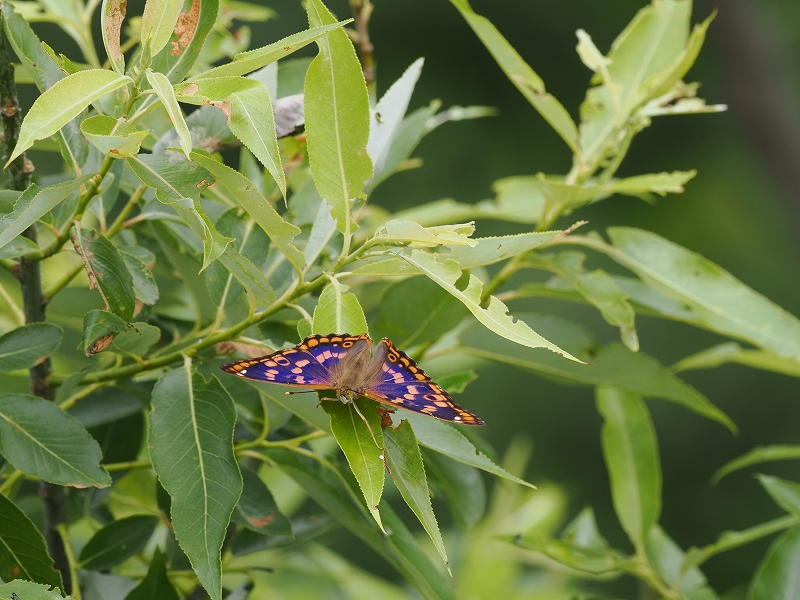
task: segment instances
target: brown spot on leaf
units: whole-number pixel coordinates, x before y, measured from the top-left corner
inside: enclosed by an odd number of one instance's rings
[[[192,0],[192,3],[187,13],[180,12],[173,32],[177,35],[177,39],[172,42],[172,46],[171,55],[181,55],[193,38],[197,27],[200,9],[200,0]]]
[[[187,96],[192,96],[196,94],[199,90],[199,86],[194,83],[190,83],[185,86],[181,92],[182,95]]]
[[[227,122],[231,120],[232,108],[230,100],[226,100],[221,102],[211,102],[211,104],[221,110],[225,114]]]
[[[137,316],[141,311],[144,305],[142,301],[137,298],[136,300],[135,298],[134,309],[132,317],[132,318]]]
[[[127,0],[108,0],[104,17],[104,27],[106,35],[110,57],[112,61],[117,62],[124,59],[121,49],[120,37],[122,24],[126,14],[127,4]]]
[[[9,574],[13,577],[14,577],[19,574],[20,570],[20,566],[15,565],[9,569]]]
[[[253,526],[258,527],[265,527],[273,520],[277,513],[274,512],[262,518],[257,518],[253,517],[247,519]]]

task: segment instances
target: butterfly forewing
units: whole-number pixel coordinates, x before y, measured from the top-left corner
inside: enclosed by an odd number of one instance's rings
[[[237,361],[221,366],[222,370],[232,374],[250,379],[291,386],[304,387],[308,389],[330,389],[332,385],[329,372],[318,360],[313,354],[302,350],[300,346],[292,347],[262,357]]]
[[[397,350],[391,341],[385,338],[380,343],[386,345],[385,349],[378,348],[378,353],[385,353],[380,378],[364,392],[364,396],[382,403],[427,415],[439,419],[471,425],[483,425],[484,423],[480,418],[458,406],[442,388],[434,382],[404,352]]]

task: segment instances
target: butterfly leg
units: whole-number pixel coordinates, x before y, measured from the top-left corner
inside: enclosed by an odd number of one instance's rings
[[[356,403],[353,399],[352,404],[360,418],[363,420],[377,448],[383,450],[382,446],[378,443],[376,438],[367,419],[362,413]]]
[[[381,427],[384,428],[393,426],[391,415],[397,411],[390,409],[386,409],[379,406],[378,413],[381,418]]]

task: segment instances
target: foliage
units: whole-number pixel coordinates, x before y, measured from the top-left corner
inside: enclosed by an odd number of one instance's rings
[[[619,575],[637,578],[660,598],[716,599],[699,567],[716,554],[783,530],[753,577],[752,599],[785,597],[800,555],[800,484],[762,475],[763,488],[789,516],[723,535],[710,546],[682,550],[660,526],[661,470],[656,432],[644,397],[671,401],[736,431],[730,418],[676,373],[734,362],[796,376],[800,373],[800,322],[709,260],[646,230],[611,226],[605,236],[566,218],[583,207],[619,194],[648,198],[682,191],[693,170],[616,177],[633,139],[657,117],[725,110],[697,98],[698,84],[685,81],[713,17],[690,29],[690,0],[655,0],[639,12],[604,55],[584,30],[577,31],[579,57],[593,73],[577,123],[497,29],[463,0],[451,1],[515,86],[560,136],[574,157],[569,173],[520,175],[495,182],[496,198],[471,205],[443,200],[392,214],[367,202],[374,189],[394,173],[416,165],[410,155],[424,136],[446,121],[490,115],[480,106],[437,113],[439,103],[406,114],[423,62],[418,59],[376,102],[366,28],[373,5],[354,1],[356,30],[347,32],[320,0],[307,0],[309,29],[252,50],[244,28],[232,33],[232,22],[271,18],[263,6],[215,0],[147,0],[142,17],[127,15],[124,0],[102,0],[102,40],[108,60],[99,59],[89,25],[99,2],[36,0],[2,5],[3,33],[40,95],[24,116],[16,145],[5,147],[7,174],[0,196],[0,283],[4,305],[0,341],[0,452],[4,459],[0,489],[1,597],[51,598],[57,589],[78,598],[272,597],[271,588],[308,595],[334,587],[351,598],[491,598],[576,597]],[[614,548],[601,534],[589,507],[562,529],[566,499],[554,485],[537,489],[522,479],[529,449],[517,440],[500,461],[477,433],[417,414],[398,414],[388,427],[371,401],[343,404],[306,396],[287,398],[278,387],[228,377],[216,368],[232,356],[258,356],[296,343],[311,332],[389,335],[453,395],[461,392],[487,363],[504,363],[570,385],[595,387],[612,500],[630,548]],[[637,314],[682,322],[735,339],[666,367],[638,349]],[[534,296],[593,306],[622,340],[603,346],[579,324],[546,314],[510,314],[507,304]],[[347,529],[397,570],[415,591],[364,572],[314,538],[335,527]],[[29,25],[40,20],[57,23],[79,45],[81,61],[56,53]],[[63,172],[20,186],[30,150],[60,154]],[[758,449],[721,469],[718,476],[764,461],[800,457],[794,445]],[[66,497],[44,506],[48,547],[39,533],[35,482],[67,487]],[[522,224],[524,233],[476,238],[474,220]],[[547,585],[524,578],[526,564],[554,571]],[[456,527],[442,531],[438,498],[448,503]],[[314,42],[319,53],[311,60],[289,55]],[[429,541],[412,533],[406,519],[416,517]],[[33,395],[22,392],[24,369],[31,369]],[[499,477],[488,497],[481,470]],[[602,255],[604,268],[586,267]],[[51,306],[47,323],[36,315]]]

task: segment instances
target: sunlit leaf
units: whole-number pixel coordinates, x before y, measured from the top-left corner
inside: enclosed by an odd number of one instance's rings
[[[347,292],[348,287],[333,279],[329,285],[323,290],[313,316],[312,332],[323,335],[332,333],[356,335],[368,332],[366,318],[357,298],[354,294]]]
[[[116,158],[124,158],[134,155],[139,151],[141,142],[149,136],[149,130],[141,130],[128,123],[120,122],[113,118],[105,115],[95,115],[81,122],[81,131],[90,143],[98,149],[101,153],[110,155]]]
[[[176,98],[175,91],[170,81],[166,75],[148,70],[146,73],[147,80],[152,87],[167,112],[179,139],[181,148],[188,159],[192,149],[192,141],[190,132]]]

